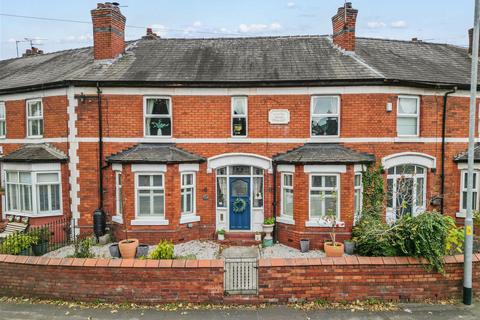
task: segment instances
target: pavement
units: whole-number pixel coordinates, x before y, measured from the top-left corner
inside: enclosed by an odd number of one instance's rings
[[[476,320],[480,319],[480,301],[474,306],[467,307],[462,305],[403,304],[399,306],[399,311],[383,311],[377,312],[341,310],[324,310],[304,311],[285,306],[274,306],[257,309],[227,309],[219,310],[171,311],[160,311],[152,309],[123,310],[109,309],[93,309],[43,304],[14,303],[0,302],[0,320],[38,320],[42,319],[57,320],[61,319],[80,320],[157,320],[176,319],[195,320],[246,319],[279,320],[283,319],[294,320],[300,319],[307,320],[327,319],[332,320],[361,320],[365,319],[372,320],[432,319],[439,320],[449,319]]]

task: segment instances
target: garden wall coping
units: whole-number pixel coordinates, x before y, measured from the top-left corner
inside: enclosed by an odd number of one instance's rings
[[[223,268],[224,264],[224,260],[149,260],[134,259],[76,258],[53,258],[26,256],[17,256],[0,254],[0,262],[9,263],[32,265],[65,266],[78,267],[98,267],[121,268]],[[426,263],[426,259],[420,259],[409,257],[367,257],[346,256],[331,258],[327,257],[321,258],[299,258],[287,259],[281,258],[259,259],[259,267],[308,266],[320,266],[367,265],[415,265]],[[454,264],[463,263],[464,259],[464,255],[457,255],[453,256],[445,256],[444,260],[446,264]],[[480,253],[473,254],[473,262],[480,262]]]

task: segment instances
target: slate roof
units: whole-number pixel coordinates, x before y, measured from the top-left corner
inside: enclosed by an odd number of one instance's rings
[[[1,158],[0,159],[1,162],[27,162],[31,163],[38,162],[63,162],[68,160],[68,157],[64,153],[50,145],[46,144],[27,144]]]
[[[98,81],[113,85],[143,84],[163,86],[193,85],[218,86],[254,84],[274,85],[280,83],[304,85],[309,82],[344,84],[354,81],[365,83],[382,84],[386,81],[394,80],[415,82],[451,84],[469,86],[470,60],[467,49],[444,44],[361,38],[357,38],[357,48],[355,54],[344,52],[336,47],[329,36],[291,36],[284,37],[223,38],[205,39],[176,39],[140,40],[128,42],[125,54],[109,65],[94,64],[92,48],[81,48],[40,55],[0,61],[0,93],[23,87],[56,85],[65,86],[68,81],[92,85]]]
[[[162,164],[185,163],[196,163],[205,162],[204,158],[193,153],[188,152],[177,147],[173,144],[146,143],[142,143],[116,154],[112,155],[107,158],[107,161],[111,163],[127,163],[146,164],[153,163]]]
[[[316,143],[314,144],[307,144],[274,157],[273,161],[279,164],[341,164],[364,163],[371,163],[376,161],[374,155],[358,152],[338,144],[326,144]]]
[[[454,157],[454,161],[457,162],[468,162],[468,149]],[[476,143],[474,149],[474,161],[476,162],[480,162],[480,143]]]

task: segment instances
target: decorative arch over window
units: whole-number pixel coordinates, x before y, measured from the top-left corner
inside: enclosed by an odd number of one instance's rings
[[[254,154],[244,153],[228,153],[212,157],[207,159],[207,172],[210,173],[214,170],[218,168],[226,166],[239,165],[247,165],[260,168],[266,170],[270,173],[272,172],[272,163],[271,159],[266,157]]]
[[[430,169],[436,169],[436,158],[427,154],[414,152],[404,152],[400,153],[394,154],[387,156],[382,159],[382,166],[386,169],[397,166],[404,165],[416,165],[424,167]]]

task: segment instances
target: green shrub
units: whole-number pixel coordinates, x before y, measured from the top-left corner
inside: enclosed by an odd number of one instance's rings
[[[480,211],[475,211],[473,215],[474,225],[479,228],[480,228]]]
[[[446,240],[445,247],[445,255],[450,255],[459,254],[463,253],[464,239],[465,241],[464,231],[464,227],[457,227],[453,218],[447,216],[449,227]]]
[[[398,254],[393,244],[390,230],[392,230],[390,226],[383,222],[375,215],[364,215],[357,226],[355,226],[352,232],[353,240],[356,244],[356,251],[359,255],[366,256],[394,256]]]
[[[264,220],[264,224],[267,225],[274,225],[275,221],[275,218],[273,217],[268,217],[270,218],[265,218]]]
[[[94,244],[94,239],[91,237],[87,237],[83,238],[77,238],[74,244],[74,253],[72,257],[77,258],[93,258],[94,256],[93,251],[92,253],[91,249]]]
[[[51,232],[49,228],[47,227],[41,227],[43,228],[38,228],[34,229],[28,233],[28,234],[38,237],[38,243],[42,243],[47,242],[50,240],[51,236]]]
[[[172,242],[164,240],[161,240],[155,247],[149,255],[148,258],[151,259],[159,260],[164,259],[173,259],[174,255],[174,246]]]
[[[221,229],[217,231],[217,234],[220,235],[225,235],[226,231],[223,229]]]
[[[19,255],[24,251],[29,249],[33,245],[37,244],[39,240],[37,236],[28,234],[20,233],[14,233],[6,238],[0,245],[0,252],[4,254]]]

